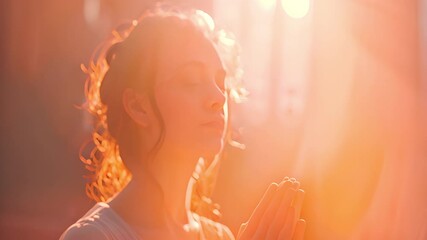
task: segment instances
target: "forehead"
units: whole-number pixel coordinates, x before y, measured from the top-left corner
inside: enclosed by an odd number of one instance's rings
[[[167,38],[158,54],[158,76],[159,80],[163,79],[167,79],[177,71],[178,71],[180,67],[185,65],[188,63],[196,62],[202,65],[208,72],[213,73],[217,72],[219,70],[223,70],[223,65],[215,47],[211,42],[204,38],[200,37],[193,37],[189,38]]]

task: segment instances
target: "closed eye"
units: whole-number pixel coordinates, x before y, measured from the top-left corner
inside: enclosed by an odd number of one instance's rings
[[[178,83],[183,85],[186,86],[195,86],[201,83],[202,81],[202,65],[197,62],[190,62],[186,64],[181,66],[178,70],[176,79]]]
[[[207,82],[206,80],[209,79],[208,72],[206,66],[202,62],[196,61],[192,61],[184,64],[179,67],[176,75],[176,79],[178,84],[182,84],[183,86],[194,87],[200,84]],[[215,72],[214,79],[215,83],[221,91],[226,92],[225,81],[226,74],[225,69],[221,68]]]

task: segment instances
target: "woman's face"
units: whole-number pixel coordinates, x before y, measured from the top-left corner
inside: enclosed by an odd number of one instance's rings
[[[197,38],[190,41],[183,42],[172,40],[160,54],[155,89],[155,96],[159,110],[165,124],[165,134],[162,148],[170,148],[176,151],[184,151],[188,154],[194,154],[198,156],[211,157],[218,153],[223,147],[225,123],[224,105],[226,101],[224,86],[225,72],[221,61],[213,45],[205,39]]]

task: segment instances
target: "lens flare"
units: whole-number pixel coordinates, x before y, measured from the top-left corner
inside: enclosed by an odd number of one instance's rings
[[[281,3],[284,10],[290,17],[295,18],[302,18],[306,16],[310,8],[310,1],[308,0],[281,0]]]

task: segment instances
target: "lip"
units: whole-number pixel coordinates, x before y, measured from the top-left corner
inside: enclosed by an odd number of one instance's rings
[[[202,126],[203,126],[215,129],[222,131],[224,130],[224,128],[225,124],[223,119],[216,119],[218,120],[214,120],[203,123]]]

